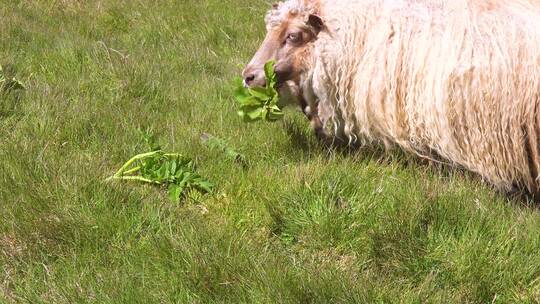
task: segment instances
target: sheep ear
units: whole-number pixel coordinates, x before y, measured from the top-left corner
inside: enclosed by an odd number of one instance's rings
[[[317,35],[324,27],[324,23],[323,21],[318,15],[310,14],[308,18],[308,23],[315,31]]]
[[[279,7],[282,3],[283,2],[278,2],[273,4],[272,5],[272,9],[278,9]]]

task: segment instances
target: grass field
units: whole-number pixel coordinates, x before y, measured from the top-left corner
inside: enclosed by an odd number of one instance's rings
[[[0,302],[57,303],[502,303],[540,303],[540,212],[521,199],[509,199],[495,192],[471,174],[430,165],[397,151],[386,153],[368,147],[356,152],[330,151],[318,144],[301,114],[289,109],[283,122],[246,125],[237,117],[230,84],[256,49],[264,34],[263,15],[268,5],[265,1],[211,0],[95,0],[0,0],[0,61],[7,75],[16,77],[26,84],[25,92],[0,92]],[[195,158],[199,172],[217,185],[212,195],[193,194],[180,203],[172,203],[162,189],[135,184],[103,181],[132,155],[148,151],[141,134],[154,134],[163,148]],[[202,132],[218,136],[246,155],[250,166],[243,168],[200,143]]]

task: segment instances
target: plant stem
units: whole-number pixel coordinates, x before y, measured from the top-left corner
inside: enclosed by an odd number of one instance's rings
[[[133,157],[124,164],[114,175],[115,178],[121,177],[126,169],[137,160],[156,155],[157,154],[162,153],[161,149],[156,151],[139,154]]]
[[[140,170],[141,167],[139,166],[136,167],[131,169],[124,172],[123,172],[121,176],[125,176],[135,172],[139,170]]]
[[[164,156],[170,156],[181,157],[183,156],[179,153],[165,153]]]
[[[157,184],[160,185],[161,183],[161,182],[153,180],[152,180],[138,176],[111,176],[113,177],[109,177],[107,180],[115,179],[120,180],[132,180],[144,182],[153,184]]]

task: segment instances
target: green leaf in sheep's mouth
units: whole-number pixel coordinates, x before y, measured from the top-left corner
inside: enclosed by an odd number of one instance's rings
[[[266,87],[244,88],[241,78],[236,80],[236,89],[234,95],[240,106],[238,114],[246,122],[253,122],[261,120],[270,121],[277,121],[283,117],[282,109],[279,103],[279,95],[276,88],[277,84],[277,77],[274,70],[275,61],[270,61],[265,64],[264,68],[266,79]]]

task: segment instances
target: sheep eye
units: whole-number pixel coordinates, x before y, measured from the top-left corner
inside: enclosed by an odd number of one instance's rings
[[[302,37],[301,33],[291,33],[290,35],[289,33],[286,40],[289,42],[293,43],[297,43],[301,42],[302,38]]]

